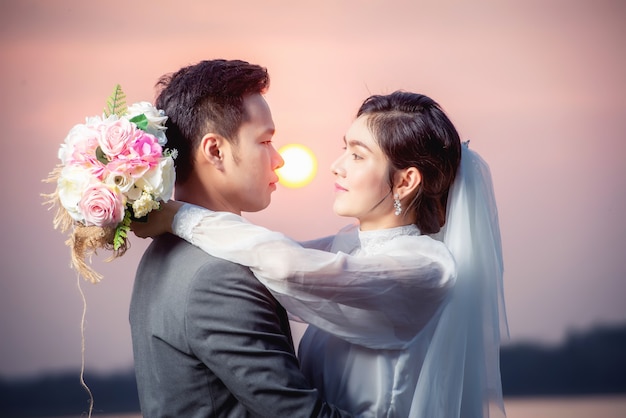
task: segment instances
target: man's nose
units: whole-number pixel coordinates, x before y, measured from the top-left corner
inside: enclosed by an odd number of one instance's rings
[[[276,170],[284,166],[284,160],[278,151],[274,148],[273,151],[273,169]]]

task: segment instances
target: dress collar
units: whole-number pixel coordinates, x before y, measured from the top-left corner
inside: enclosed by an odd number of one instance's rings
[[[360,243],[360,248],[359,252],[368,253],[372,253],[385,244],[396,237],[408,235],[420,235],[419,228],[414,224],[413,224],[390,228],[364,231],[359,230],[358,235]]]

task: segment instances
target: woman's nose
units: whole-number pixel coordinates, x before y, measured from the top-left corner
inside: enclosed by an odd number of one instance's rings
[[[342,158],[340,157],[332,163],[330,168],[332,173],[337,176],[345,176],[345,170],[343,170],[341,163]]]

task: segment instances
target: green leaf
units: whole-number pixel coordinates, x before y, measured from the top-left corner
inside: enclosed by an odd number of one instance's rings
[[[108,98],[104,110],[104,114],[106,118],[112,115],[116,115],[121,118],[127,111],[126,100],[125,102],[126,96],[121,87],[121,85],[117,84],[116,85],[113,92]]]
[[[147,117],[143,114],[141,114],[129,119],[130,122],[135,123],[136,126],[140,129],[145,131],[147,129],[149,121]]]
[[[130,230],[131,218],[130,210],[126,208],[122,222],[117,226],[114,237],[113,242],[114,246],[114,250],[117,250],[123,246]]]
[[[105,165],[109,163],[109,161],[106,156],[104,152],[102,150],[100,146],[98,146],[96,150],[96,156],[97,160]]]

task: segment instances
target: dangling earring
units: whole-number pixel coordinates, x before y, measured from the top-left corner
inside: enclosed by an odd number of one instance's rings
[[[394,214],[397,216],[399,216],[402,212],[402,208],[401,203],[399,199],[399,195],[397,193],[395,194],[394,195],[394,200],[393,205],[395,210]]]

